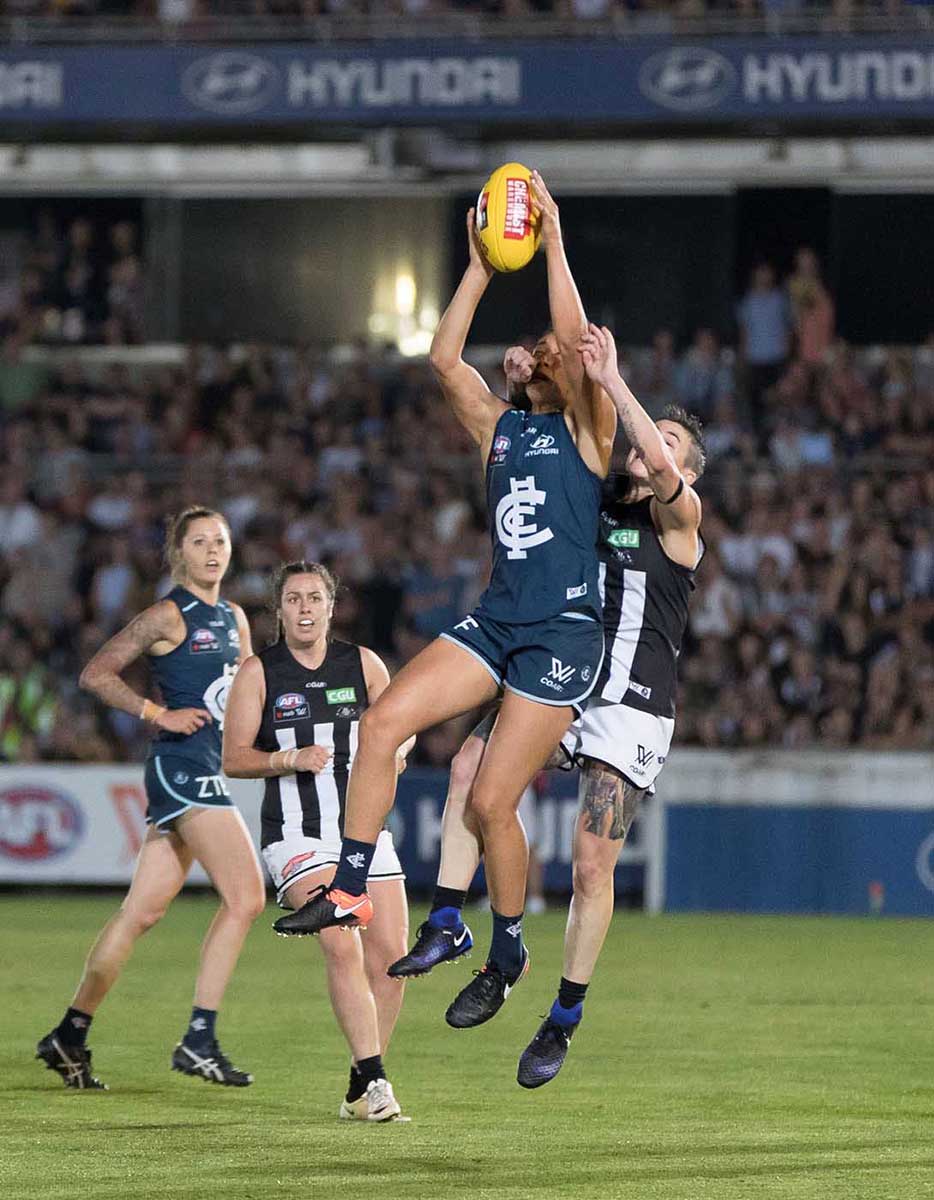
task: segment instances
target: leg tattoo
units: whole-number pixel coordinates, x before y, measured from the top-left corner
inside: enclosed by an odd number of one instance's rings
[[[614,767],[595,759],[585,759],[583,766],[580,789],[582,811],[585,815],[585,831],[600,837],[616,840],[625,839],[646,789],[635,787]]]

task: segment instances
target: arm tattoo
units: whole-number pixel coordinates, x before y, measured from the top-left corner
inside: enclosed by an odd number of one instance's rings
[[[646,789],[635,787],[614,768],[598,760],[586,759],[582,771],[580,785],[581,809],[585,816],[585,831],[601,837],[617,840],[625,839]]]
[[[169,636],[173,605],[167,609],[161,602],[146,609],[106,643],[94,656],[86,668],[83,677],[83,685],[107,705],[139,716],[144,699],[120,678],[120,672],[145,653],[158,641]]]

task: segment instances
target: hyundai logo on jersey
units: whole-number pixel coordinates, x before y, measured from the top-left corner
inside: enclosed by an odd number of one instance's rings
[[[274,722],[282,722],[306,719],[310,716],[310,709],[306,697],[299,693],[286,693],[277,697],[274,707]]]
[[[192,654],[198,653],[219,652],[221,648],[219,641],[214,632],[207,628],[202,628],[193,631],[189,644],[189,649]]]

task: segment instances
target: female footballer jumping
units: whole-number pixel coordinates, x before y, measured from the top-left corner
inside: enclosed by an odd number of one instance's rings
[[[361,722],[360,745],[350,783],[343,850],[335,878],[298,911],[276,921],[277,931],[295,934],[316,933],[330,925],[366,923],[374,910],[365,885],[380,828],[395,799],[394,749],[411,735],[490,701],[504,688],[501,712],[474,785],[473,806],[482,831],[493,916],[493,938],[485,966],[449,1007],[445,1019],[458,1029],[481,1024],[496,1013],[529,964],[521,929],[528,855],[526,839],[516,811],[524,789],[549,756],[594,685],[602,663],[603,645],[596,547],[601,484],[608,471],[617,419],[612,402],[585,374],[578,346],[588,324],[564,251],[557,206],[536,172],[531,182],[546,255],[552,329],[534,347],[535,369],[526,389],[532,411],[519,411],[496,397],[462,355],[473,316],[493,274],[477,241],[473,209],[468,213],[469,265],[432,341],[431,364],[456,415],[475,440],[485,463],[493,555],[491,582],[477,608],[408,663]]]

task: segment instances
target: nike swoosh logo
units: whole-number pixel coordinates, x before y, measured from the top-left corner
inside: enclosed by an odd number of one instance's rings
[[[361,897],[361,899],[354,905],[351,908],[345,909],[339,904],[335,904],[334,916],[337,918],[341,918],[348,915],[351,915],[365,903],[366,897]]]
[[[463,943],[467,935],[467,931],[466,926],[461,932],[460,937],[453,937],[454,947],[460,947]]]

